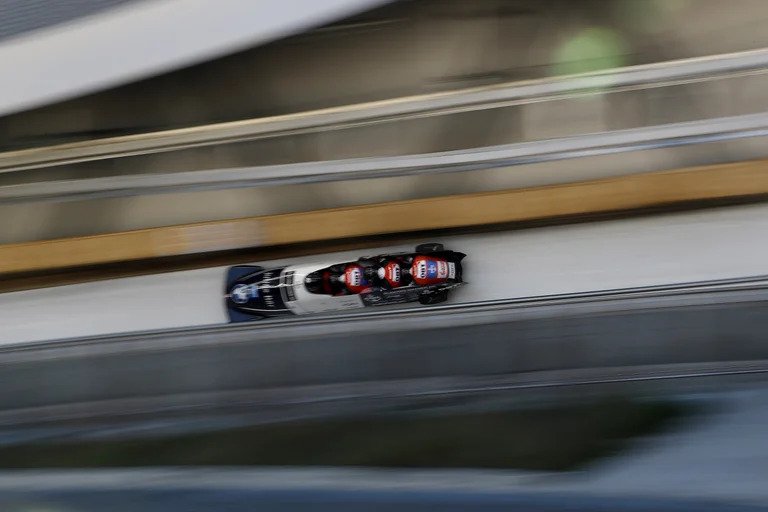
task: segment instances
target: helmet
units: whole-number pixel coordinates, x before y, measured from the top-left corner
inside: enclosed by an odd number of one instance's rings
[[[365,271],[364,267],[357,263],[353,263],[346,266],[343,273],[338,279],[345,284],[348,291],[352,293],[361,293],[370,287],[369,282],[365,275]]]

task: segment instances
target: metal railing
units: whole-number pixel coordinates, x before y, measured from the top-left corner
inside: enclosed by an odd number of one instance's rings
[[[0,204],[50,200],[74,200],[214,190],[390,177],[480,170],[574,158],[603,155],[648,149],[716,142],[753,137],[768,136],[768,112],[589,134],[545,140],[446,152],[374,158],[367,158],[252,167],[151,174],[126,175],[74,180],[59,180],[20,184],[0,187]]]
[[[721,78],[725,75],[750,73],[768,68],[768,48],[750,51],[699,58],[686,59],[569,76],[500,84],[457,91],[419,95],[271,117],[251,119],[171,130],[101,139],[0,153],[0,173],[161,152],[317,131],[338,129],[399,119],[423,117],[508,106],[523,102],[545,101],[559,97],[625,88],[658,87]]]

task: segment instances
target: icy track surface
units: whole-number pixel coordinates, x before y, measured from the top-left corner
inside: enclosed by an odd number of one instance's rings
[[[304,261],[342,261],[368,254],[412,249],[415,242],[442,241],[448,248],[467,253],[464,277],[468,284],[454,292],[451,298],[453,303],[730,278],[768,274],[768,205],[754,205],[704,211],[511,232],[426,239],[403,245],[259,263],[265,265]],[[4,294],[0,294],[0,344],[224,323],[226,319],[222,296],[225,267],[219,267]]]

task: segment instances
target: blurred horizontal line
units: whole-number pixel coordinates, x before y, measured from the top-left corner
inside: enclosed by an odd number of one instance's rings
[[[535,371],[485,377],[456,376],[415,378],[333,384],[303,385],[229,391],[195,392],[137,398],[125,398],[6,410],[0,413],[0,424],[5,428],[16,425],[32,425],[40,422],[85,421],[119,418],[129,423],[132,417],[139,421],[145,416],[158,417],[180,417],[186,414],[227,414],[262,411],[268,413],[269,422],[279,418],[280,408],[286,409],[289,415],[297,409],[332,403],[358,403],[375,402],[379,406],[387,402],[426,398],[446,398],[463,395],[485,395],[503,392],[650,382],[745,376],[757,376],[768,374],[768,360],[739,360],[693,363],[678,363],[599,367]],[[307,417],[334,414],[324,410],[307,409]],[[101,425],[81,427],[85,430],[99,430]]]
[[[656,207],[668,208],[730,200],[764,201],[768,190],[768,159],[640,174],[538,187],[435,197],[274,215],[250,217],[151,228],[90,236],[0,245],[0,274],[15,274],[100,265],[114,263],[259,248],[386,235],[552,220],[576,219],[599,214],[639,211]]]
[[[745,115],[621,130],[545,140],[446,152],[375,158],[367,158],[252,167],[152,174],[134,174],[88,179],[49,181],[0,187],[0,204],[45,201],[77,200],[260,187],[293,184],[303,184],[358,179],[365,179],[471,171],[625,152],[715,142],[754,137],[768,136],[768,113]]]
[[[0,153],[0,172],[10,172],[82,162],[146,154],[295,134],[309,131],[338,129],[365,123],[381,122],[395,119],[451,113],[500,107],[511,101],[528,100],[544,101],[563,94],[605,92],[621,87],[646,85],[661,86],[663,81],[671,81],[705,79],[714,75],[768,68],[768,48],[750,51],[700,58],[679,60],[561,77],[501,84],[447,92],[405,97],[278,116],[245,120],[179,129],[101,139]]]
[[[291,338],[311,327],[314,334],[332,334],[338,327],[348,333],[352,322],[361,335],[368,331],[385,332],[395,324],[398,330],[410,328],[415,331],[436,328],[444,329],[477,321],[486,324],[489,315],[504,315],[507,322],[523,311],[545,308],[568,308],[569,314],[576,314],[575,306],[595,307],[602,311],[611,311],[610,303],[616,304],[620,311],[661,307],[657,299],[664,299],[663,307],[700,305],[712,303],[711,298],[718,304],[763,301],[768,299],[768,274],[736,278],[581,292],[432,306],[428,309],[415,307],[391,311],[383,310],[257,321],[240,324],[226,324],[65,339],[30,342],[0,346],[0,362],[7,363],[41,358],[41,351],[52,349],[51,357],[62,357],[61,350],[75,349],[75,355],[94,349],[102,353],[166,349],[177,340],[179,346],[190,347],[201,344],[220,343],[223,338],[214,335],[225,335],[230,342],[240,341],[239,335],[259,334],[261,339],[275,340]],[[668,299],[692,299],[687,302],[675,304]],[[201,341],[194,341],[197,335]]]

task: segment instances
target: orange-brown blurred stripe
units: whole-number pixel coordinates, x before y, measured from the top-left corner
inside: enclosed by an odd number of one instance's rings
[[[597,214],[713,200],[759,197],[768,193],[768,159],[721,165],[700,167],[551,186],[439,197],[306,212],[209,222],[83,237],[0,246],[0,274],[41,271],[236,250],[250,248],[261,248],[400,233],[512,223]]]

